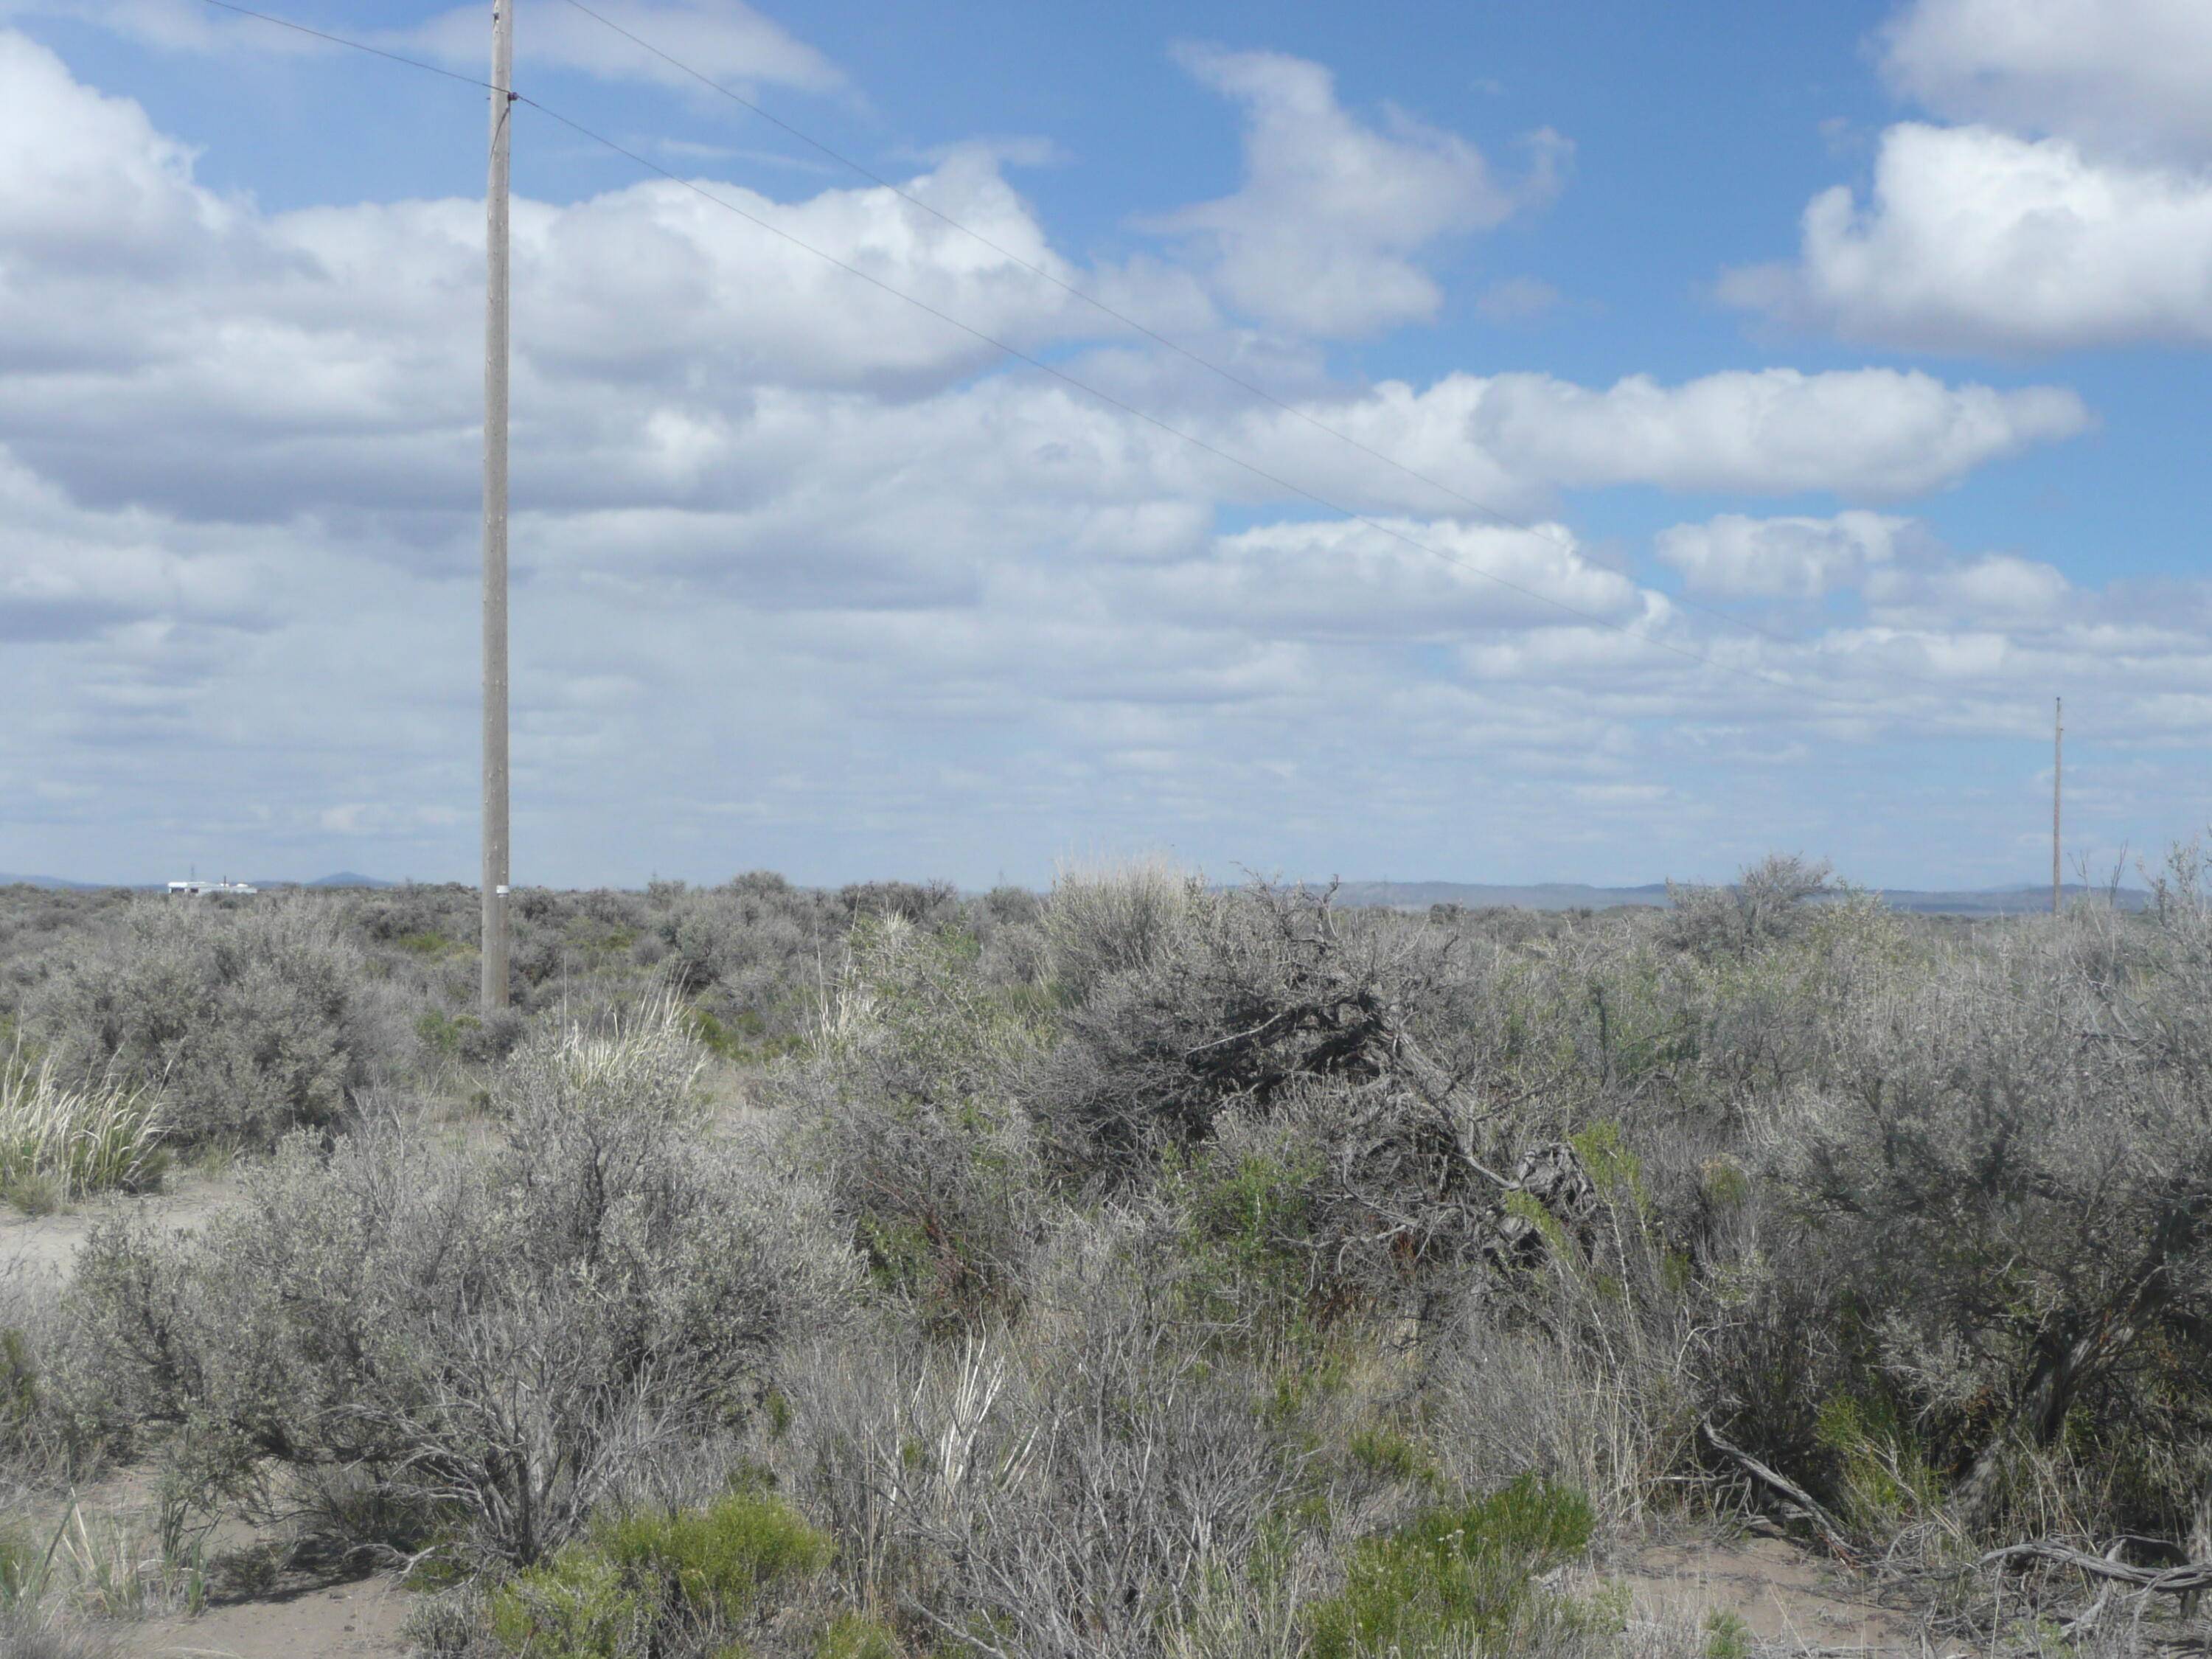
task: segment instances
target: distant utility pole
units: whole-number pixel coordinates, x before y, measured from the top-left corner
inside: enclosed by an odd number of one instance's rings
[[[487,285],[483,550],[483,740],[482,1009],[487,1019],[509,1006],[509,935],[507,909],[509,872],[507,599],[507,450],[509,339],[509,191],[514,0],[494,0],[489,171],[487,193]]]
[[[2054,773],[2052,836],[2052,914],[2057,916],[2061,911],[2061,794],[2063,778],[2063,698],[2054,698]]]

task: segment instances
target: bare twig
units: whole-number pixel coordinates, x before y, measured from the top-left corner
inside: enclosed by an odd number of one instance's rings
[[[2164,1569],[2140,1568],[2049,1540],[2014,1544],[1984,1555],[1979,1565],[1984,1567],[2017,1561],[2040,1560],[2075,1568],[2093,1577],[2103,1578],[2148,1590],[2179,1594],[2212,1589],[2212,1563],[2191,1563]]]
[[[1860,1553],[1850,1541],[1835,1517],[1807,1492],[1722,1436],[1707,1419],[1699,1422],[1698,1432],[1711,1448],[1736,1465],[1756,1482],[1785,1500],[1787,1517],[1808,1520],[1834,1556],[1855,1565],[1860,1561]]]

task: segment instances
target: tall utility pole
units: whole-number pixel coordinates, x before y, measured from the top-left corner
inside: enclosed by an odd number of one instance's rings
[[[2061,793],[2063,776],[2063,698],[2054,698],[2054,773],[2052,836],[2052,887],[2051,907],[2054,916],[2061,914]]]
[[[494,0],[489,171],[487,193],[487,284],[483,550],[483,743],[482,1008],[487,1019],[509,1006],[509,943],[507,907],[509,873],[507,595],[507,445],[509,343],[509,159],[511,131],[514,0]]]

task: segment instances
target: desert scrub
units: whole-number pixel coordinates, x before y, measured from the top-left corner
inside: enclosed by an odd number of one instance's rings
[[[837,977],[824,985],[807,1058],[775,1073],[765,1092],[785,1107],[802,1156],[816,1167],[880,1290],[913,1306],[932,1327],[947,1331],[1015,1310],[1039,1224],[1042,1184],[1026,1118],[1015,1098],[1015,1082],[1042,1048],[1050,1023],[1025,991],[985,983],[976,970],[980,952],[973,935],[955,928],[926,929],[890,915],[856,921]]]
[[[489,1598],[487,1621],[501,1651],[533,1659],[645,1659],[677,1650],[727,1651],[739,1632],[823,1572],[832,1555],[831,1540],[773,1495],[738,1492],[696,1511],[638,1511],[602,1521],[585,1537],[510,1579]]]
[[[438,1145],[398,1121],[340,1136],[331,1151],[300,1134],[246,1178],[246,1200],[196,1235],[165,1238],[118,1222],[88,1239],[64,1314],[73,1407],[116,1433],[148,1422],[177,1425],[176,1452],[211,1482],[244,1488],[248,1474],[289,1471],[285,1501],[330,1515],[340,1543],[410,1553],[435,1541],[459,1559],[530,1565],[572,1538],[631,1475],[695,1437],[741,1425],[765,1391],[763,1364],[790,1330],[831,1328],[851,1297],[851,1267],[811,1187],[776,1164],[771,1150],[704,1140],[687,1084],[695,1057],[653,1025],[600,1048],[581,1034],[544,1037],[507,1078],[505,1135],[494,1146]]]
[[[135,1085],[160,1083],[173,1139],[268,1146],[290,1128],[334,1124],[354,1096],[385,1075],[410,1045],[409,1020],[392,984],[376,980],[337,910],[307,899],[282,899],[238,910],[146,902],[126,908],[98,941],[61,963],[27,1000],[25,1025],[49,1042],[65,1079],[82,1081],[111,1075]]]
[[[160,1096],[150,1085],[128,1082],[113,1065],[84,1082],[66,1080],[52,1053],[33,1063],[19,1040],[0,1060],[0,1197],[26,1209],[47,1208],[107,1189],[140,1190],[158,1182],[165,1162],[161,1145],[167,1124]]]
[[[1344,1591],[1315,1603],[1309,1614],[1310,1659],[1366,1659],[1366,1656],[1437,1654],[1485,1650],[1505,1652],[1531,1622],[1574,1618],[1579,1612],[1536,1585],[1536,1577],[1578,1556],[1589,1542],[1596,1521],[1590,1506],[1579,1493],[1526,1476],[1471,1504],[1431,1508],[1400,1528],[1355,1545]]]

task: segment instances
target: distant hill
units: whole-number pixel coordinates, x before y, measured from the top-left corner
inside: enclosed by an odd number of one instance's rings
[[[95,891],[124,886],[139,890],[161,890],[167,882],[110,883],[81,881],[50,876],[0,872],[0,886],[18,884],[55,890]],[[341,872],[301,883],[276,878],[255,880],[250,884],[264,890],[295,886],[319,889],[358,888],[380,890],[395,887],[400,884],[386,879],[350,872]]]
[[[1337,889],[1337,902],[1346,906],[1418,909],[1438,903],[1455,903],[1468,908],[1494,907],[1548,910],[1667,906],[1664,884],[1608,888],[1571,883],[1515,885],[1441,882],[1344,882]],[[2050,888],[2024,885],[1982,890],[1880,890],[1879,896],[1893,908],[1918,914],[1988,916],[2039,913],[2049,909]],[[2123,908],[2140,909],[2149,896],[2140,889],[2121,888],[2116,897]],[[2102,899],[2106,890],[2076,884],[2063,888],[2066,900]]]
[[[1491,907],[1552,910],[1614,908],[1623,906],[1663,907],[1667,902],[1664,884],[1626,887],[1607,887],[1559,883],[1516,885],[1443,882],[1391,882],[1345,881],[1337,888],[1336,902],[1352,907],[1424,908],[1435,903],[1455,903],[1468,908]]]

